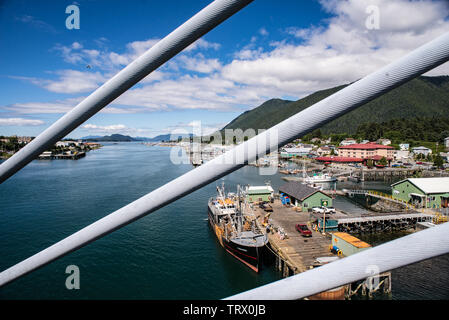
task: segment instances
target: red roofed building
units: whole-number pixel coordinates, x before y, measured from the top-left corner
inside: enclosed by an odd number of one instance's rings
[[[384,157],[388,160],[392,160],[394,156],[394,148],[392,147],[371,142],[364,144],[354,144],[346,146],[342,146],[338,148],[338,152],[339,156],[352,158],[371,159],[377,161]]]
[[[328,162],[347,163],[360,163],[364,162],[364,159],[360,158],[345,157],[337,156],[321,156],[323,157],[319,157],[315,158],[315,160],[324,162]]]
[[[394,148],[390,146],[381,145],[376,143],[372,143],[360,144],[354,144],[350,145],[342,146],[338,148],[338,152],[339,156],[319,157],[314,160],[326,162],[349,163],[361,163],[366,164],[367,160],[372,160],[376,162],[380,161],[384,156],[389,163],[393,159],[394,153]]]

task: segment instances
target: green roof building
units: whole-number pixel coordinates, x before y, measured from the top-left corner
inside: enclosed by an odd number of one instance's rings
[[[392,189],[392,197],[415,205],[422,208],[445,208],[449,207],[449,177],[438,177],[436,178],[411,178],[400,181],[391,185]]]

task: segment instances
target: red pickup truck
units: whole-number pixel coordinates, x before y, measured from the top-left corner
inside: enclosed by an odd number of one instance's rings
[[[303,224],[296,224],[296,229],[302,236],[306,237],[310,237],[312,236],[312,232],[308,229],[307,225]]]

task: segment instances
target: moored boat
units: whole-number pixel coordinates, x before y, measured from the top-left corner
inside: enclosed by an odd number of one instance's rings
[[[256,222],[255,217],[248,213],[246,213],[242,210],[245,206],[241,203],[242,195],[231,193],[225,194],[224,187],[217,187],[217,197],[209,199],[208,206],[208,220],[220,244],[227,252],[253,270],[258,272],[260,268],[261,258],[263,249],[267,243],[267,235],[260,230]]]

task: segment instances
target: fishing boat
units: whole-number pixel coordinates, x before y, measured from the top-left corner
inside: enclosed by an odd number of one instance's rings
[[[253,270],[259,273],[263,249],[268,241],[267,235],[257,225],[255,216],[245,211],[246,204],[242,204],[242,198],[247,198],[242,195],[238,186],[238,194],[232,193],[225,194],[224,185],[221,187],[217,187],[217,197],[209,199],[208,206],[208,220],[220,244],[227,252]]]
[[[333,182],[337,180],[336,178],[326,173],[320,173],[322,174],[318,174],[311,176],[306,177],[304,181],[309,184],[327,182]]]
[[[330,182],[334,182],[338,179],[326,173],[324,173],[314,174],[313,176],[309,176],[306,171],[305,166],[305,164],[303,164],[302,176],[302,180],[307,184],[323,183]]]

